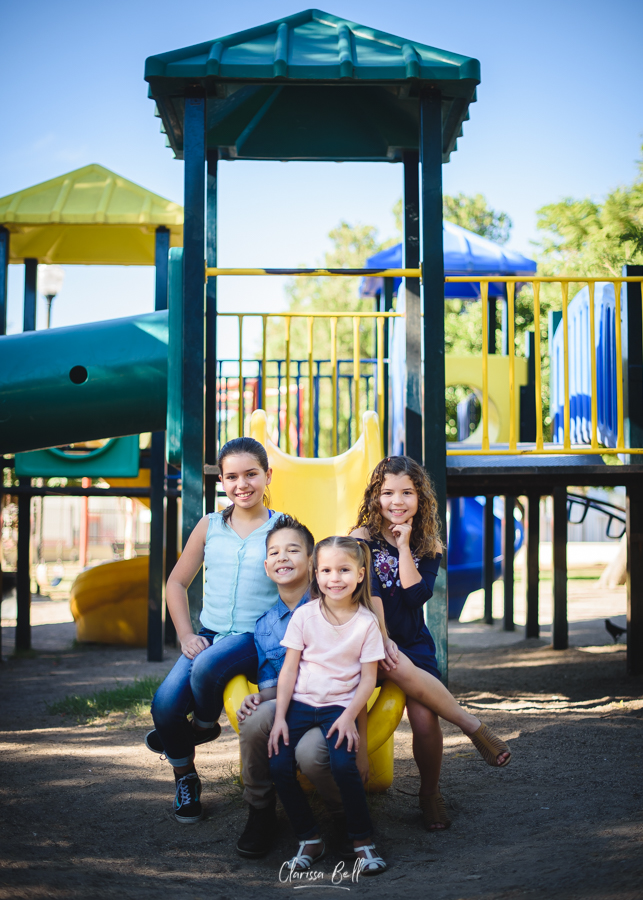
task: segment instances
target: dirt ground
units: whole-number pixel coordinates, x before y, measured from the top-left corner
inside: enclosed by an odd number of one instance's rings
[[[152,720],[147,716],[128,720],[120,713],[86,726],[47,713],[45,704],[71,693],[85,693],[170,669],[175,650],[162,665],[146,663],[144,650],[72,646],[74,626],[64,622],[34,627],[35,658],[7,657],[0,669],[1,753],[0,898],[15,900],[107,898],[221,900],[270,897],[303,890],[315,894],[342,889],[367,897],[429,897],[433,900],[510,900],[514,898],[626,900],[643,897],[643,721],[642,680],[626,678],[624,647],[604,645],[553,653],[544,640],[522,640],[517,632],[509,645],[484,639],[485,626],[468,624],[452,635],[450,686],[458,698],[512,744],[511,766],[499,771],[485,765],[462,734],[446,724],[442,789],[454,820],[450,831],[432,835],[423,830],[415,796],[418,782],[411,752],[410,729],[404,719],[395,735],[395,784],[371,801],[378,845],[391,868],[380,877],[332,885],[331,875],[340,858],[332,851],[315,869],[325,877],[315,883],[279,882],[279,867],[294,851],[294,841],[282,811],[273,851],[261,861],[241,860],[234,845],[247,817],[238,784],[237,738],[228,724],[220,740],[199,750],[197,764],[204,786],[205,820],[193,826],[178,825],[172,814],[173,783],[169,766],[147,750],[141,741]],[[4,652],[10,652],[11,629],[5,627]]]

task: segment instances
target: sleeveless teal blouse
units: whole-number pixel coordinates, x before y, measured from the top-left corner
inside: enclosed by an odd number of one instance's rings
[[[223,519],[222,513],[210,513],[204,553],[205,577],[203,604],[200,620],[205,627],[217,633],[214,642],[230,634],[253,633],[257,619],[278,601],[278,587],[265,574],[265,540],[280,513],[273,512],[268,520],[244,539],[240,538],[237,534]]]

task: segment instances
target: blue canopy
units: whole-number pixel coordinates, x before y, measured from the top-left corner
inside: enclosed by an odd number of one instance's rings
[[[537,269],[536,262],[451,222],[444,221],[444,259],[445,275],[534,275]],[[366,267],[379,268],[401,268],[403,264],[402,243],[384,250],[367,260]],[[444,295],[448,298],[480,298],[479,283],[446,283]],[[360,297],[376,296],[383,291],[383,279],[379,277],[365,277],[360,285]],[[504,284],[490,283],[489,296],[504,296]],[[394,290],[398,289],[402,279],[396,278]]]

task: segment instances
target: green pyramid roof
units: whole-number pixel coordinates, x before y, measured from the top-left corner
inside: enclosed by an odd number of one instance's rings
[[[171,147],[178,157],[182,156],[183,97],[195,90],[204,90],[208,97],[208,146],[218,147],[223,158],[274,159],[364,160],[396,161],[404,149],[418,149],[419,90],[424,87],[436,88],[442,94],[444,131],[443,156],[446,162],[455,145],[480,79],[479,61],[356,24],[313,8],[242,32],[148,58],[144,71]]]

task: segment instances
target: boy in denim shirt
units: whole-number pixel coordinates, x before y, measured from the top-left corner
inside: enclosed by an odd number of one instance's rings
[[[274,720],[277,683],[286,652],[281,643],[294,610],[309,599],[310,564],[315,540],[308,528],[289,515],[281,515],[268,535],[266,542],[266,573],[279,587],[280,597],[277,603],[256,621],[255,642],[259,659],[258,672],[259,693],[247,695],[237,714],[240,725],[240,742],[244,787],[244,798],[249,805],[249,815],[246,827],[237,844],[237,850],[242,856],[254,858],[265,855],[270,848],[276,825],[275,790],[271,777],[267,749],[268,739]],[[342,855],[352,856],[352,844],[346,833],[340,794],[331,772],[327,746],[320,729],[311,729],[297,745],[296,757],[300,770],[313,784],[326,803],[332,815],[341,846]],[[364,782],[368,776],[368,760],[366,750],[366,715],[364,710],[357,719],[362,738],[357,763]]]

